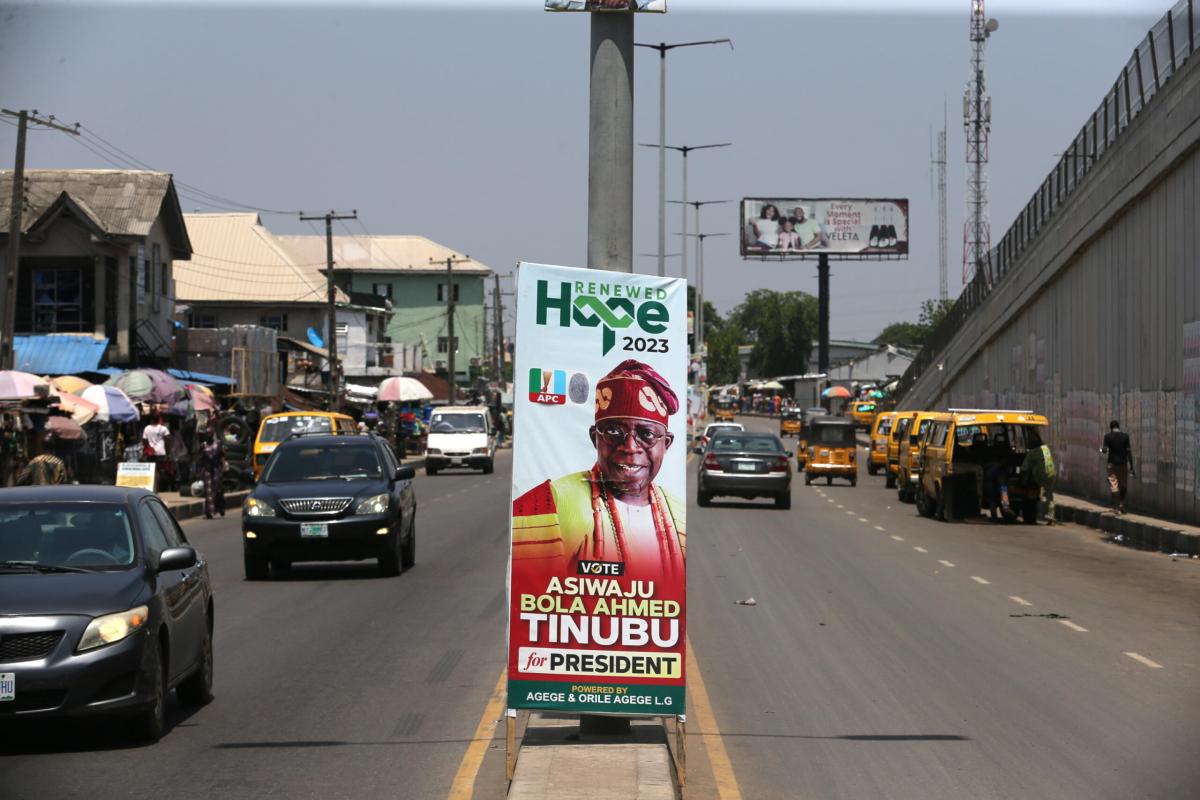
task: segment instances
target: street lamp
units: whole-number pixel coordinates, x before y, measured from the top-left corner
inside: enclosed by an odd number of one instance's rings
[[[660,56],[660,134],[658,147],[659,151],[659,178],[658,277],[665,277],[665,261],[666,235],[665,214],[666,192],[665,142],[666,114],[666,55],[668,51],[677,48],[726,43],[733,49],[732,40],[727,38],[671,44],[663,43],[655,44],[635,43],[634,47],[642,47],[658,51]]]
[[[687,254],[687,243],[688,229],[686,211],[686,206],[688,202],[687,188],[688,168],[688,154],[695,150],[730,147],[733,143],[721,143],[696,146],[664,146],[668,149],[679,151],[683,155],[682,176],[682,202],[685,206],[682,210],[682,242],[681,246],[683,270],[683,275],[686,276]],[[656,147],[656,145],[641,144],[641,146],[650,147]]]
[[[697,301],[696,332],[694,339],[694,353],[703,352],[704,345],[703,314],[703,285],[704,263],[703,256],[705,239],[712,237],[728,236],[730,233],[723,233],[705,234],[698,233],[694,234],[684,234],[684,236],[692,236],[698,239],[697,258],[697,289],[696,293]]]

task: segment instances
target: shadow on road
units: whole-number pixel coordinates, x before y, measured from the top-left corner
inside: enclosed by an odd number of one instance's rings
[[[153,746],[152,743],[137,740],[128,733],[126,719],[119,717],[96,717],[77,719],[53,719],[5,720],[0,723],[0,751],[5,755],[30,755],[64,753],[119,751]],[[167,703],[164,739],[177,727],[189,727],[195,724],[187,722],[202,708],[185,706],[174,701],[173,696]]]
[[[317,562],[294,564],[290,567],[282,570],[272,567],[269,580],[283,582],[294,581],[298,582],[385,579],[380,575],[377,563],[373,559],[356,562]]]

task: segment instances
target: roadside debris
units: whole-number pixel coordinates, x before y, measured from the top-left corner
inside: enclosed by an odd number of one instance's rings
[[[736,605],[749,606],[757,606],[757,601],[752,597],[748,597],[748,598],[741,600],[735,602]]]

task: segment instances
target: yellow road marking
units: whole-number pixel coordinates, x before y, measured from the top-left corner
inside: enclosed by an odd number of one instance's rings
[[[689,638],[686,649],[688,678],[688,703],[691,714],[699,727],[717,788],[719,797],[723,800],[741,800],[742,796],[729,758],[722,739],[719,730],[691,643]]]
[[[479,724],[456,773],[447,800],[470,800],[473,796],[475,782],[484,757],[493,739],[494,729],[503,716],[505,708],[506,692],[506,667],[501,672],[495,688],[486,706]]]

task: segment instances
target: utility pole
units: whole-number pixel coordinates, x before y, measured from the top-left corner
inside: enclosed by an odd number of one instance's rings
[[[0,370],[12,370],[15,365],[14,345],[16,298],[18,282],[20,243],[24,202],[24,168],[27,128],[29,124],[40,125],[78,136],[78,122],[73,128],[57,124],[53,115],[42,119],[36,111],[0,109],[0,114],[17,118],[18,131],[13,176],[12,195],[6,257],[3,276],[0,280]]]
[[[502,323],[503,313],[500,285],[500,277],[498,273],[494,275],[493,304],[493,326],[495,369],[495,379],[502,391],[504,384],[504,372]]]
[[[337,344],[336,315],[336,286],[334,278],[334,267],[332,235],[332,222],[336,220],[350,220],[357,219],[357,211],[353,209],[350,215],[338,215],[334,210],[324,215],[314,216],[299,215],[301,221],[324,220],[326,230],[327,274],[327,293],[328,339],[326,343],[329,357],[329,375],[330,409],[339,412],[344,408],[340,384],[340,370]]]
[[[455,308],[453,275],[452,271],[454,263],[464,263],[470,261],[469,256],[465,257],[451,255],[445,259],[447,280],[446,285],[446,307],[448,336],[447,341],[448,386],[449,405],[456,405],[457,386],[455,357],[456,353],[454,308]],[[437,264],[442,263],[436,259],[430,259],[430,264]]]
[[[634,47],[641,47],[656,50],[660,56],[660,116],[658,156],[659,206],[658,223],[658,277],[665,277],[666,239],[666,167],[665,163],[666,137],[666,58],[667,52],[676,48],[725,43],[733,49],[732,41],[726,37],[721,39],[670,44],[665,43],[653,44],[635,43]]]

